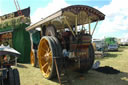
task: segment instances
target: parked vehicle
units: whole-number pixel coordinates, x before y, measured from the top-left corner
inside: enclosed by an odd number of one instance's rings
[[[103,39],[93,39],[93,43],[95,43],[96,47],[96,51],[105,51],[106,49],[106,45]]]
[[[61,70],[63,67],[63,65],[67,64],[69,65],[67,66],[72,68],[70,69],[77,70],[80,72],[86,72],[91,69],[94,61],[94,49],[93,49],[91,41],[92,41],[92,36],[94,32],[97,25],[98,21],[104,20],[105,16],[105,15],[96,9],[88,6],[82,5],[74,5],[62,9],[38,22],[26,28],[26,30],[30,32],[31,37],[32,37],[32,35],[36,30],[36,28],[40,27],[41,31],[40,32],[40,39],[39,44],[36,44],[37,48],[37,53],[33,51],[34,47],[34,42],[32,38],[31,38],[32,42],[31,51],[31,64],[35,64],[36,62],[36,57],[38,58],[39,66],[44,78],[51,79],[56,76],[56,71],[57,73],[57,74],[61,72]],[[96,22],[96,24],[91,34],[91,26],[90,26],[92,22]],[[89,27],[88,29],[83,25],[89,25]],[[81,26],[80,30],[78,32],[78,26]]]
[[[111,50],[118,50],[118,46],[117,39],[113,37],[107,37],[109,38],[105,38],[105,42],[108,46],[108,50],[110,51]]]
[[[95,51],[95,55],[98,57],[104,57],[105,56],[105,52],[108,51],[107,48],[107,46],[104,40],[102,39],[93,39],[93,46]]]
[[[122,46],[128,45],[128,38],[121,38],[121,41],[120,42]]]

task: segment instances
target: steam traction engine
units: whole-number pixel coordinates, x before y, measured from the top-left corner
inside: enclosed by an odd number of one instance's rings
[[[104,20],[105,16],[104,14],[94,8],[88,6],[82,5],[74,5],[62,9],[38,22],[26,28],[26,30],[30,32],[32,45],[31,50],[31,62],[32,66],[36,66],[38,60],[39,65],[42,73],[45,78],[50,79],[56,76],[56,64],[57,62],[58,71],[60,72],[63,64],[69,63],[68,64],[68,66],[72,68],[70,69],[81,71],[79,72],[84,72],[88,71],[92,67],[94,60],[94,52],[91,41],[92,40],[92,36],[94,32],[97,25],[98,21],[103,20]],[[91,23],[94,23],[92,22],[96,22],[92,32],[91,31]],[[56,61],[56,63],[53,62]]]

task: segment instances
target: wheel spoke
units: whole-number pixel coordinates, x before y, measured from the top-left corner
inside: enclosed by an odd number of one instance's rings
[[[48,66],[50,71],[51,71],[51,66],[50,65]]]
[[[52,52],[50,51],[51,52],[46,52],[44,56],[44,57],[41,58],[45,59],[45,61],[48,61],[52,56]]]
[[[46,53],[43,58],[46,60],[44,61],[47,61],[49,57],[48,54],[49,53]]]
[[[48,50],[49,53],[51,51],[49,47]]]
[[[44,45],[47,47],[45,48],[49,48],[48,42],[44,42]]]
[[[52,56],[52,52],[50,50],[49,54],[50,58]]]
[[[47,69],[46,74],[49,74],[47,73],[51,71],[51,69],[50,64]]]
[[[44,57],[41,57],[41,61],[43,60],[47,61],[46,60]]]
[[[47,75],[49,71],[49,67],[48,66],[46,73]]]
[[[42,67],[43,70],[44,68],[45,67],[49,64],[48,63],[47,61]]]
[[[47,61],[49,61],[49,63],[52,58],[52,53],[49,53],[47,57]]]
[[[41,46],[41,51],[42,49],[45,53],[47,50],[42,47]]]

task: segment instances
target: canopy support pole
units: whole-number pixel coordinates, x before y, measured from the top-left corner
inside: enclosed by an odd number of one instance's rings
[[[89,23],[89,34],[91,34],[91,29],[90,20]]]
[[[98,23],[98,21],[97,21],[93,30],[92,35],[93,35]]]
[[[78,22],[77,21],[77,16],[76,14],[75,21],[75,30],[77,36],[77,26]]]
[[[88,15],[88,21],[89,33],[91,36],[91,30],[90,19]]]
[[[75,38],[75,34],[72,29],[65,16],[64,19],[64,20],[66,24],[67,24],[70,29],[70,30]]]

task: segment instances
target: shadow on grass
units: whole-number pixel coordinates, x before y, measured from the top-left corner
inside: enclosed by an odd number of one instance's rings
[[[72,83],[72,79],[70,73],[71,75],[72,71],[68,69],[67,70],[65,74],[62,72],[60,75],[61,84],[60,83],[58,77],[52,79],[53,82],[56,82],[61,85],[70,85],[74,85]]]
[[[122,55],[122,54],[117,53],[119,54],[114,53],[114,54],[111,52],[105,52],[104,55],[104,57],[100,58],[95,58],[101,60],[111,58],[115,58]]]
[[[21,64],[17,64],[17,67],[22,68],[29,68],[26,66]]]
[[[118,48],[123,49],[127,49],[128,47],[128,46],[121,46]]]
[[[121,54],[114,54],[106,52],[104,54],[104,57],[99,57],[101,58],[96,57],[96,59],[102,60],[110,58],[114,58],[119,57],[117,56]]]
[[[115,54],[107,53],[105,57],[103,58],[113,58],[117,57],[117,54]]]
[[[120,48],[128,48],[128,45],[124,45],[126,46],[120,46]]]
[[[123,52],[123,49],[118,49],[120,50],[113,50],[107,52]]]
[[[116,52],[123,52],[125,50],[122,49],[120,49]]]
[[[116,74],[105,74],[98,72],[92,71],[94,72],[92,72],[88,74],[84,74],[84,78],[81,79],[80,77],[74,79],[74,83],[73,81],[72,85],[127,85],[128,83],[128,79],[127,81],[128,77],[128,73],[120,72],[122,73]]]
[[[63,85],[128,85],[128,73],[122,72],[121,72],[117,74],[105,74],[101,72],[98,72],[94,70],[90,70],[88,73],[80,73],[69,71],[71,72],[69,72],[67,77],[65,76],[64,75],[65,79],[64,77],[65,80],[66,82],[65,83],[63,82],[64,80],[62,80],[63,78],[61,80],[62,84]],[[57,78],[55,78],[51,81],[56,82],[59,84],[59,82]],[[114,67],[113,69],[115,70]]]

